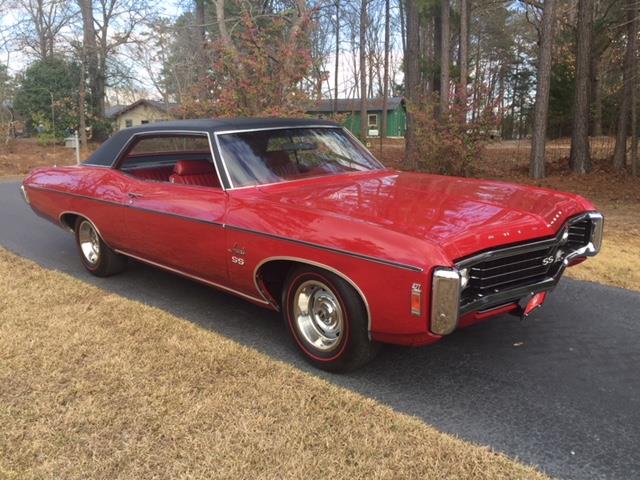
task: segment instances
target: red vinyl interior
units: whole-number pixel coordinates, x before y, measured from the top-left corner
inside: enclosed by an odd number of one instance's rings
[[[166,167],[157,167],[140,169],[130,170],[128,173],[138,178],[146,180],[152,180],[157,181],[166,182],[170,181],[170,177],[174,169],[170,166]]]
[[[193,160],[180,160],[173,166],[145,168],[140,168],[128,171],[128,173],[140,179],[181,184],[202,186],[220,188],[220,184],[213,164],[207,161]]]
[[[173,171],[173,175],[169,176],[172,183],[221,188],[215,170],[212,163],[204,161],[192,160],[181,160],[176,163]]]

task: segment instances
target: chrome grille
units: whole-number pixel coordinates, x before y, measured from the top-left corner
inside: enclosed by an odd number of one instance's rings
[[[512,246],[478,255],[459,264],[457,268],[467,268],[469,273],[469,284],[463,291],[461,297],[461,307],[479,301],[485,301],[494,294],[507,295],[510,290],[519,291],[526,287],[556,276],[560,271],[563,265],[563,259],[571,252],[589,244],[593,224],[589,218],[580,217],[567,224],[566,228],[554,238],[520,245]]]
[[[486,261],[470,268],[470,287],[479,290],[490,290],[498,287],[503,288],[509,288],[509,286],[516,285],[523,281],[547,275],[555,260],[555,247],[545,248],[522,254],[518,254],[494,260]]]
[[[470,278],[469,285],[464,292],[464,297],[470,300],[476,297],[480,297],[539,281],[554,274],[559,267],[561,259],[557,258],[558,246],[555,245],[529,251],[525,253],[519,253],[515,252],[511,255],[507,255],[497,259],[486,260],[469,267]]]

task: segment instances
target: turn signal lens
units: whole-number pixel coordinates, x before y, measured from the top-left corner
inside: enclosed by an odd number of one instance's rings
[[[418,283],[413,283],[411,290],[411,311],[412,315],[417,316],[422,316],[422,285]]]

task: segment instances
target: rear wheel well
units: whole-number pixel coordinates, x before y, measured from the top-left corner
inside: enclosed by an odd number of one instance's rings
[[[75,225],[78,218],[81,217],[79,214],[69,213],[65,213],[60,216],[60,223],[65,227],[72,232],[76,231],[75,230]]]

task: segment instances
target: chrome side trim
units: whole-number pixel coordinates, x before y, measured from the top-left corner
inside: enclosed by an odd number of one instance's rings
[[[282,256],[274,256],[261,260],[254,269],[253,275],[254,285],[264,298],[268,298],[267,297],[258,284],[258,272],[264,264],[274,261],[292,261],[309,265],[324,269],[340,277],[352,286],[358,293],[362,299],[367,313],[367,326],[370,340],[371,338],[371,314],[369,304],[364,293],[353,280],[346,275],[330,266],[317,262],[298,257]]]
[[[66,192],[39,187],[30,187],[40,190],[84,199],[109,205],[137,210],[154,214],[167,216],[181,219],[187,221],[206,224],[223,228],[225,227],[223,223],[186,216],[183,215],[140,207],[126,203],[121,203],[99,199],[85,195],[70,192]],[[78,215],[85,216],[79,213],[77,213]]]
[[[113,249],[118,253],[132,258],[139,261],[185,277],[207,285],[239,296],[261,304],[271,306],[271,303],[264,298],[259,298],[225,286],[185,272],[144,258],[119,249]]]
[[[324,246],[309,242],[288,238],[273,234],[229,225],[225,224],[224,227],[228,229],[252,234],[262,236],[268,238],[280,240],[308,247],[322,250],[338,254],[346,255],[375,263],[411,271],[417,272],[421,272],[424,270],[420,267],[414,266],[378,258],[366,255],[331,247]]]
[[[142,208],[137,206],[98,199],[84,195],[39,187],[31,187],[41,190],[85,199],[101,203],[138,210],[155,214],[168,216],[181,219],[188,221],[196,222],[255,235],[263,236],[267,238],[284,241],[337,254],[345,255],[371,262],[415,272],[421,272],[424,270],[420,267],[414,266],[378,258],[366,255],[304,241],[300,240],[292,239],[269,233],[244,228],[202,219],[195,218],[172,213]]]
[[[26,190],[26,188],[23,183],[21,183],[19,188],[24,201],[25,201],[27,205],[30,205],[30,201],[28,193]]]

